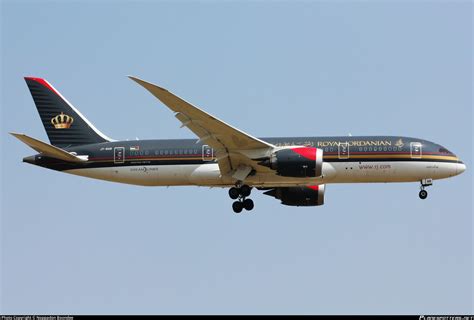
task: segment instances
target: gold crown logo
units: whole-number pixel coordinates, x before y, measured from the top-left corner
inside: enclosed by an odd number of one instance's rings
[[[53,118],[51,120],[52,125],[57,129],[65,129],[70,128],[74,120],[73,117],[66,115],[62,112],[61,113],[61,114],[56,116]]]

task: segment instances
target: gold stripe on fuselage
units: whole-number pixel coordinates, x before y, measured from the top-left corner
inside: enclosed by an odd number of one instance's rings
[[[190,160],[203,160],[203,158],[201,157],[192,157],[174,158],[158,157],[155,157],[151,158],[125,158],[124,161],[126,162],[130,162],[137,161],[135,162],[144,161],[148,161],[165,160],[174,161],[179,160],[177,161]],[[114,162],[114,159],[95,160],[93,159],[88,162],[102,163],[105,162]]]
[[[351,154],[347,157],[343,156],[339,157],[336,153],[336,155],[324,155],[323,158],[324,160],[341,159],[347,160],[352,159],[405,159],[409,160],[413,159],[418,160],[440,160],[455,161],[459,161],[458,157],[453,156],[431,155],[423,155],[420,157],[414,157],[409,154],[373,154],[367,155],[355,154],[357,155]],[[174,158],[160,157],[150,157],[148,158],[125,158],[124,161],[127,162],[155,161],[157,160],[166,161],[176,161],[191,160],[200,161],[204,159],[201,157],[184,157],[180,158],[172,157]],[[100,163],[107,162],[114,162],[114,159],[95,160],[91,159],[90,162]]]
[[[409,159],[424,160],[422,159],[431,160],[440,160],[459,161],[458,157],[453,156],[433,155],[422,155],[421,157],[413,156],[409,154],[380,154],[362,155],[358,154],[356,155],[350,154],[347,158],[344,156],[339,157],[338,155],[324,155],[323,158],[326,159],[340,159],[338,158],[347,159],[377,159],[384,158],[389,159],[393,158],[400,159]]]

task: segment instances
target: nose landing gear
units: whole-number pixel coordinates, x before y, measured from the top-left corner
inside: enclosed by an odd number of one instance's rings
[[[432,179],[425,179],[421,180],[421,183],[419,195],[420,199],[426,199],[428,195],[428,193],[425,189],[425,187],[431,186],[433,183],[432,184]]]
[[[234,200],[239,199],[233,203],[232,206],[234,212],[236,213],[240,213],[244,209],[248,211],[250,211],[254,208],[254,204],[253,200],[249,199],[245,199],[251,194],[251,190],[252,188],[247,185],[243,185],[239,187],[233,187],[229,189],[229,197]]]

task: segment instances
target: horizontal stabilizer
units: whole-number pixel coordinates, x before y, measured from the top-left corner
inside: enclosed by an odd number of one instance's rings
[[[48,144],[28,136],[23,134],[13,133],[9,133],[38,152],[48,157],[70,162],[82,162],[87,161],[87,157],[76,156],[64,150],[54,146]]]

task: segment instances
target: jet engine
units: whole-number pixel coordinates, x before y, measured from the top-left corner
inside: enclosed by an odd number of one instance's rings
[[[323,150],[321,149],[310,147],[297,148],[285,149],[274,152],[268,159],[259,163],[260,164],[271,168],[276,171],[277,175],[288,177],[318,177],[322,175]]]
[[[285,187],[280,187],[272,189],[263,193],[266,195],[268,195],[280,200],[282,204],[290,206],[319,206],[324,204],[324,196],[325,186],[323,183],[322,185],[312,186]]]

